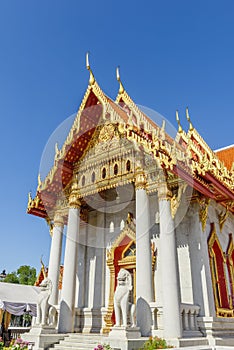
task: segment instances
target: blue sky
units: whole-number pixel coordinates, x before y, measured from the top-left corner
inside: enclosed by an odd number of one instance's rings
[[[85,68],[85,52],[90,51],[91,66],[100,85],[107,94],[113,98],[117,95],[118,84],[115,78],[115,67],[120,65],[122,79],[127,90],[136,103],[149,107],[159,112],[175,126],[175,110],[179,109],[182,125],[187,128],[185,109],[188,105],[193,123],[213,150],[233,143],[234,71],[234,0],[217,1],[213,0],[200,1],[174,0],[115,1],[45,0],[38,1],[28,0],[0,0],[0,71],[1,165],[0,179],[1,217],[1,241],[0,270],[5,269],[9,272],[24,264],[28,264],[40,269],[40,255],[48,265],[49,255],[50,237],[44,220],[26,214],[27,194],[29,190],[35,193],[41,156],[47,140],[59,124],[77,110],[88,82],[88,73]]]

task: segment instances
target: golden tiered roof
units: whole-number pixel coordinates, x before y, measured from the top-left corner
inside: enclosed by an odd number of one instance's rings
[[[43,182],[39,176],[37,192],[34,199],[29,193],[27,212],[44,218],[48,217],[48,209],[54,210],[60,192],[69,190],[69,185],[74,175],[74,169],[89,147],[96,130],[101,125],[114,125],[120,137],[125,137],[130,141],[136,143],[158,163],[164,170],[185,181],[202,195],[220,203],[230,211],[234,212],[234,172],[229,165],[225,166],[221,154],[213,152],[192,124],[187,109],[186,113],[189,124],[189,129],[186,133],[182,128],[177,112],[176,117],[179,126],[177,135],[174,141],[165,131],[165,124],[158,126],[144,113],[138,107],[127,93],[121,81],[118,69],[117,78],[119,82],[119,91],[115,101],[106,96],[99,86],[90,67],[87,56],[87,68],[90,73],[89,83],[71,129],[61,149],[56,148],[53,166]],[[118,185],[117,183],[112,185],[99,186],[99,191]],[[129,181],[136,181],[133,176]]]

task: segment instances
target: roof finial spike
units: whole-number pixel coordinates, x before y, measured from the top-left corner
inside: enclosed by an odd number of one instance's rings
[[[186,117],[189,123],[189,131],[192,131],[194,128],[191,122],[191,119],[190,119],[188,107],[186,107]]]
[[[180,134],[183,130],[180,122],[178,111],[178,110],[176,110],[176,120],[178,124],[178,131]]]
[[[165,140],[165,130],[166,122],[163,118],[161,129],[160,127],[160,138],[163,140]]]
[[[119,89],[119,94],[122,94],[124,92],[124,88],[120,77],[120,68],[119,65],[116,69],[116,76],[117,80],[119,83],[120,84]]]
[[[38,185],[37,190],[39,190],[41,186],[42,182],[41,180],[41,176],[39,172],[38,177]]]
[[[30,190],[28,193],[28,203],[32,201],[32,197],[31,192]]]
[[[90,75],[89,84],[92,85],[94,84],[95,80],[93,73],[90,67],[89,58],[89,52],[87,52],[86,55],[86,67],[88,71],[89,69]]]
[[[59,152],[58,143],[57,141],[55,144],[55,155],[57,156]]]

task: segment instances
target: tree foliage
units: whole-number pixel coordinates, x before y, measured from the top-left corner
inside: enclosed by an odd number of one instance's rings
[[[5,278],[1,281],[9,283],[14,283],[19,284],[19,280],[17,275],[16,272],[12,272],[8,274],[7,274]]]
[[[34,284],[36,280],[36,269],[33,267],[27,265],[23,265],[18,268],[16,272],[14,271],[6,275],[6,276],[3,281],[5,282],[12,283],[28,285],[34,285]]]

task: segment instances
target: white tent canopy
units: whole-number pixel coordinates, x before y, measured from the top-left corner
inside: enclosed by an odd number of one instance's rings
[[[0,282],[0,309],[5,310],[14,315],[22,315],[25,311],[29,311],[33,316],[36,316],[36,308],[38,296],[40,292],[40,287],[25,285],[16,284]]]

